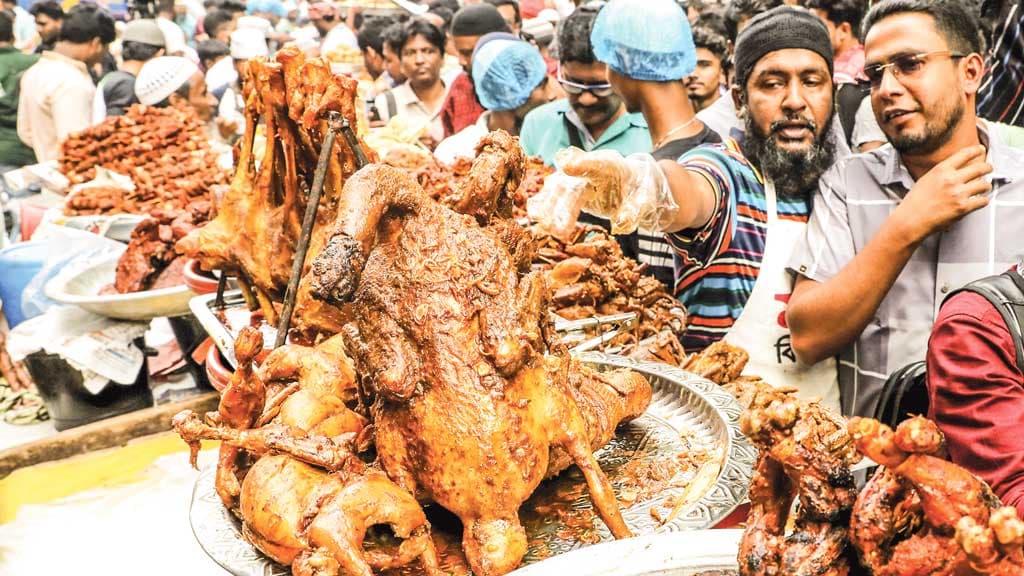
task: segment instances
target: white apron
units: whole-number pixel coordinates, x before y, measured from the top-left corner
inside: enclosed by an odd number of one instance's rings
[[[766,241],[758,278],[742,312],[725,337],[728,343],[741,347],[749,353],[750,359],[742,374],[762,377],[765,382],[776,386],[787,385],[798,388],[800,397],[806,399],[820,398],[823,404],[840,414],[840,407],[836,359],[830,358],[813,366],[798,363],[790,343],[790,334],[784,313],[793,288],[793,278],[786,268],[792,250],[803,237],[806,223],[778,218],[775,186],[767,181],[765,188],[767,212]]]

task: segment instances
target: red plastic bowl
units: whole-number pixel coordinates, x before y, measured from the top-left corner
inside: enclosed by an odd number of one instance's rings
[[[209,352],[207,353],[205,366],[208,379],[210,383],[218,392],[222,392],[226,388],[229,383],[234,371],[229,366],[223,358],[217,346],[210,346]]]
[[[191,291],[197,294],[208,294],[217,292],[218,279],[208,272],[201,270],[198,260],[190,259],[185,265],[183,273],[185,283]]]

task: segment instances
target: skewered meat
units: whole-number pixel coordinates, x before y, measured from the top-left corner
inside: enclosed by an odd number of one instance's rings
[[[240,148],[237,168],[228,191],[219,204],[217,217],[208,225],[183,239],[177,250],[200,261],[205,269],[220,269],[239,276],[270,324],[277,323],[278,307],[285,294],[307,198],[327,126],[327,112],[340,112],[352,125],[356,125],[355,102],[356,81],[333,73],[323,59],[308,59],[295,47],[286,47],[276,53],[274,61],[255,59],[248,62],[243,85],[246,125]],[[330,223],[334,222],[337,203],[344,179],[355,170],[355,159],[343,138],[338,138],[331,153],[325,183],[307,254],[307,265],[322,250]],[[299,290],[292,325],[301,332],[337,334],[343,319],[341,311],[310,298],[307,290]],[[253,149],[256,127],[261,117],[266,123],[266,150],[257,170]]]
[[[129,177],[135,186],[134,192],[108,186],[86,187],[70,195],[64,211],[69,215],[130,213],[145,214],[155,210],[185,210],[196,200],[212,201],[214,186],[227,184],[227,174],[218,166],[216,154],[212,151],[202,123],[189,108],[159,108],[134,105],[121,116],[109,117],[101,123],[68,137],[62,145],[61,170],[73,185],[94,179],[98,166]]]
[[[651,395],[646,381],[625,374],[573,385],[570,360],[559,354],[547,354],[546,288],[540,272],[520,273],[512,250],[523,247],[521,239],[508,235],[509,227],[481,227],[479,221],[489,221],[488,208],[507,205],[498,195],[509,194],[513,179],[491,179],[489,185],[460,189],[480,197],[461,197],[461,204],[481,207],[474,217],[458,214],[433,201],[410,176],[386,165],[365,167],[346,182],[339,204],[334,235],[313,264],[308,280],[314,294],[337,306],[351,302],[356,320],[343,329],[371,403],[377,451],[388,476],[412,493],[420,491],[461,518],[464,527],[463,548],[475,574],[482,576],[507,573],[519,563],[526,550],[526,536],[516,512],[543,478],[560,466],[559,448],[582,469],[601,517],[617,538],[629,535],[609,483],[593,457],[590,434],[640,414]],[[516,166],[523,161],[516,141],[501,131],[484,138],[476,165]]]
[[[183,284],[181,273],[185,259],[177,255],[174,248],[176,242],[209,219],[210,203],[206,201],[193,202],[186,211],[156,210],[134,228],[127,248],[118,261],[114,286],[118,293],[128,293]]]
[[[741,540],[738,561],[742,575],[846,575],[849,570],[847,524],[857,494],[850,468],[857,457],[843,423],[818,404],[802,401],[789,393],[763,386],[741,418],[740,425],[742,430],[760,451],[750,491],[751,508],[746,529]],[[794,519],[789,516],[794,497],[799,502]],[[793,520],[793,533],[786,534],[787,522]]]
[[[852,542],[867,567],[876,575],[928,574],[932,575],[975,574],[1024,574],[1019,538],[1014,534],[1019,524],[1009,521],[1004,511],[992,519],[1000,503],[986,484],[963,468],[940,457],[944,451],[942,434],[933,422],[921,416],[903,421],[895,431],[873,419],[852,418],[848,426],[858,450],[886,468],[878,470],[858,499],[851,524]],[[1004,532],[999,547],[986,540],[996,529]]]

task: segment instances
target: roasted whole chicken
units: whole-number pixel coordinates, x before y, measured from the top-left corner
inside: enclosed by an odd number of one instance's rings
[[[650,400],[650,387],[642,377],[627,371],[596,374],[574,363],[550,340],[547,316],[548,292],[542,273],[529,271],[532,250],[526,231],[507,223],[523,160],[516,140],[500,130],[482,139],[470,179],[449,202],[458,213],[432,200],[406,172],[384,165],[369,165],[348,179],[340,197],[333,234],[306,277],[312,293],[333,306],[351,305],[355,320],[342,330],[369,402],[379,460],[390,478],[411,493],[422,495],[456,514],[464,524],[463,549],[475,575],[484,576],[504,574],[517,567],[528,546],[517,510],[543,479],[574,463],[582,470],[599,514],[616,537],[630,536],[610,484],[591,452],[609,439],[617,424],[642,414]]]
[[[419,559],[427,575],[440,575],[428,521],[412,494],[395,485],[381,470],[366,465],[357,455],[365,420],[337,401],[353,388],[354,377],[343,353],[329,365],[316,365],[336,342],[310,355],[311,362],[303,362],[297,348],[282,348],[268,356],[260,370],[275,381],[298,379],[288,385],[270,384],[276,394],[268,397],[268,389],[252,364],[263,343],[259,331],[248,327],[240,333],[235,345],[238,368],[223,393],[218,411],[204,420],[189,410],[174,417],[172,426],[191,447],[194,466],[201,438],[221,440],[215,487],[223,502],[242,519],[244,537],[275,561],[290,566],[297,576],[355,575],[370,576],[377,570],[400,567]],[[365,545],[373,531],[388,530],[369,550]],[[314,400],[321,395],[326,396],[322,404]]]
[[[751,506],[746,528],[741,540],[738,558],[741,575],[846,575],[850,568],[847,533],[849,518],[857,493],[850,467],[859,458],[841,421],[815,402],[802,401],[787,391],[760,386],[740,420],[741,429],[760,451],[749,494]],[[798,504],[793,519],[790,512],[795,498]],[[787,533],[787,525],[791,521],[793,530]]]
[[[218,214],[211,223],[180,241],[177,247],[183,254],[198,259],[205,270],[219,269],[238,276],[252,308],[260,308],[269,323],[276,325],[280,306],[285,294],[306,204],[322,142],[327,132],[327,113],[339,112],[355,127],[356,81],[331,72],[328,61],[307,58],[295,47],[286,47],[278,51],[271,62],[259,58],[249,61],[243,76],[246,127],[240,143],[237,167],[229,190],[218,205]],[[345,179],[355,171],[355,157],[342,138],[336,138],[305,262],[310,263],[323,247],[330,225],[334,222],[338,197]],[[308,292],[302,289],[297,295],[292,325],[299,332],[334,334],[340,331],[343,318],[341,311],[310,298]],[[254,146],[257,125],[262,117],[265,123],[266,148],[257,168]]]
[[[863,563],[875,575],[904,576],[915,575],[1024,574],[1024,522],[1019,521],[1014,508],[1001,508],[998,500],[986,484],[963,468],[944,459],[943,437],[935,423],[920,416],[901,422],[895,431],[873,419],[852,418],[848,426],[859,451],[881,465],[857,499],[851,523],[851,540]]]

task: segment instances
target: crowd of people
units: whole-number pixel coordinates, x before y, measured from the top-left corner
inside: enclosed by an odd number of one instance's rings
[[[135,105],[191,107],[209,126],[211,137],[231,144],[242,132],[241,72],[245,63],[289,45],[330,59],[338,72],[357,77],[370,131],[398,122],[417,133],[415,144],[447,164],[474,155],[478,140],[499,128],[519,137],[524,150],[565,176],[584,180],[583,220],[613,229],[626,255],[640,261],[686,305],[690,324],[682,343],[691,352],[724,340],[750,352],[749,372],[793,386],[845,415],[873,415],[890,374],[909,363],[927,359],[931,414],[947,433],[951,454],[992,484],[1005,501],[1024,511],[1024,442],[1012,432],[1024,405],[1020,326],[1012,324],[986,299],[960,293],[943,309],[946,298],[971,281],[1007,271],[1020,277],[1024,230],[1023,125],[1021,1],[924,0],[637,0],[433,0],[412,10],[374,13],[330,3],[287,0],[159,0],[148,18],[114,15],[96,4],[40,0],[27,8],[5,0],[0,20],[0,172],[58,158],[65,137]],[[541,195],[561,193],[552,183]]]

